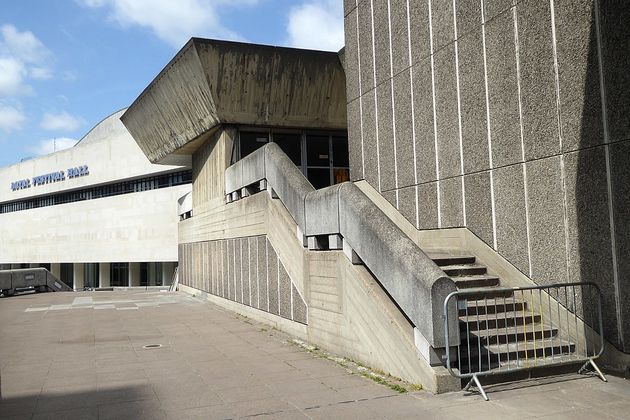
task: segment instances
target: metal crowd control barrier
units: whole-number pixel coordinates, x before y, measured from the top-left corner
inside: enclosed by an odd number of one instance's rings
[[[479,380],[480,377],[561,365],[583,363],[578,372],[583,373],[589,365],[604,382],[608,381],[594,361],[602,354],[604,347],[602,312],[602,296],[599,287],[593,283],[567,283],[542,286],[512,288],[466,289],[453,292],[446,297],[444,304],[445,342],[449,343],[449,318],[456,314],[460,324],[458,345],[447,347],[446,367],[453,376],[469,380],[464,390],[475,386],[487,402],[488,398]]]

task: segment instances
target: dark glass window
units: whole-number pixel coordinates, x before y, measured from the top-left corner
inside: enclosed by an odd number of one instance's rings
[[[333,166],[338,167],[349,167],[349,161],[348,138],[345,136],[332,136],[333,162]]]
[[[310,135],[306,137],[307,157],[307,166],[318,166],[327,167],[330,165],[329,136],[316,136]]]
[[[73,202],[106,197],[124,194],[168,187],[191,183],[192,181],[192,170],[184,171],[116,183],[74,191],[58,193],[43,197],[39,197],[10,203],[0,204],[0,213],[5,213],[68,203]]]
[[[73,280],[74,276],[73,269],[74,268],[72,263],[61,263],[60,266],[60,280],[71,288],[73,288]]]
[[[297,134],[290,134],[274,133],[273,141],[278,144],[285,153],[297,166],[301,167],[301,135]]]
[[[111,263],[110,270],[110,285],[113,287],[127,287],[129,284],[129,263]]]
[[[84,287],[95,288],[99,287],[99,263],[84,263]]]
[[[162,262],[149,262],[147,263],[140,263],[140,286],[163,286],[162,271]]]
[[[252,132],[240,132],[239,136],[240,138],[240,146],[241,158],[245,157],[264,145],[269,141],[269,137],[268,133]]]

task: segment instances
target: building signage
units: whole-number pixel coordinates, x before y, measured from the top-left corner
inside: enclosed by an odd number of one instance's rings
[[[30,188],[32,186],[37,186],[66,180],[67,179],[75,178],[89,175],[89,170],[87,165],[83,165],[78,167],[68,168],[66,172],[62,171],[53,172],[28,179],[19,180],[11,183],[11,189],[14,191]]]

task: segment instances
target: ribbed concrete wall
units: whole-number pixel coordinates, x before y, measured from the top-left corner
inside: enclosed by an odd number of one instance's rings
[[[295,286],[273,247],[264,234],[259,236],[179,244],[180,283],[190,287],[300,323],[307,324],[307,305]]]
[[[630,248],[630,190],[630,81],[628,69],[630,58],[630,5],[623,1],[601,0],[362,0],[345,0],[346,67],[351,168],[352,180],[366,179],[419,229],[467,227],[536,282],[594,281],[604,289],[606,337],[625,351],[630,351],[630,305],[630,265],[626,257]]]

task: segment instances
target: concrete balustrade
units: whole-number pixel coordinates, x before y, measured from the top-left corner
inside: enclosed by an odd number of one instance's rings
[[[316,191],[302,173],[275,143],[269,143],[227,169],[225,173],[226,194],[232,198],[242,196],[236,192],[264,180],[282,202],[308,240],[309,248],[318,249],[328,247],[321,244],[323,240],[333,239],[334,249],[339,249],[338,242],[342,237],[344,252],[348,255],[356,254],[369,269],[415,327],[424,340],[433,348],[445,348],[444,327],[441,315],[444,298],[456,288],[455,283],[356,186],[349,182]],[[458,340],[457,323],[454,319],[448,327],[453,344]]]

